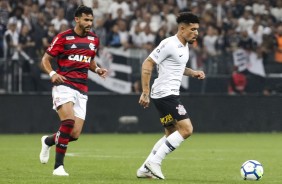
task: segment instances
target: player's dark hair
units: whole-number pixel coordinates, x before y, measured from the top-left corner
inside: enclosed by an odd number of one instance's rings
[[[183,23],[187,24],[192,23],[199,23],[200,21],[198,17],[199,16],[197,16],[194,14],[190,12],[183,12],[179,13],[179,14],[176,21],[177,21],[178,24]]]
[[[81,17],[83,12],[84,14],[88,15],[91,14],[93,17],[93,12],[91,8],[84,5],[80,5],[76,10],[75,13],[75,17]]]

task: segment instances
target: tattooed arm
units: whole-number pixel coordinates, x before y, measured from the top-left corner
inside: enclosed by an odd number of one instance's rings
[[[150,100],[150,83],[152,71],[154,67],[155,63],[149,56],[143,63],[142,66],[141,76],[142,86],[142,93],[139,100],[139,104],[145,108],[149,106]]]

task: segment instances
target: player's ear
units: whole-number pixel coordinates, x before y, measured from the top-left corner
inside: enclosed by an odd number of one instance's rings
[[[75,22],[78,22],[79,21],[79,17],[74,17]]]

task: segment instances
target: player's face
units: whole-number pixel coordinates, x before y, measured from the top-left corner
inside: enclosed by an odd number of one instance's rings
[[[76,20],[75,18],[77,25],[78,23],[78,26],[81,30],[82,32],[86,33],[90,31],[93,23],[93,16],[90,14],[85,14],[83,12],[81,17],[76,17]]]
[[[182,32],[182,36],[186,42],[189,42],[187,43],[192,44],[197,39],[198,35],[199,24],[197,23],[189,23],[191,24],[186,24],[181,28]]]

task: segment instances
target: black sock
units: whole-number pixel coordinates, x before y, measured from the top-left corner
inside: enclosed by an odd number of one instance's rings
[[[57,169],[59,166],[64,165],[64,159],[65,155],[61,153],[56,153],[56,159],[55,157],[56,161],[54,168],[55,169]]]
[[[57,134],[55,134],[48,136],[45,140],[45,144],[49,145],[47,146],[51,146],[55,145],[55,135]]]

